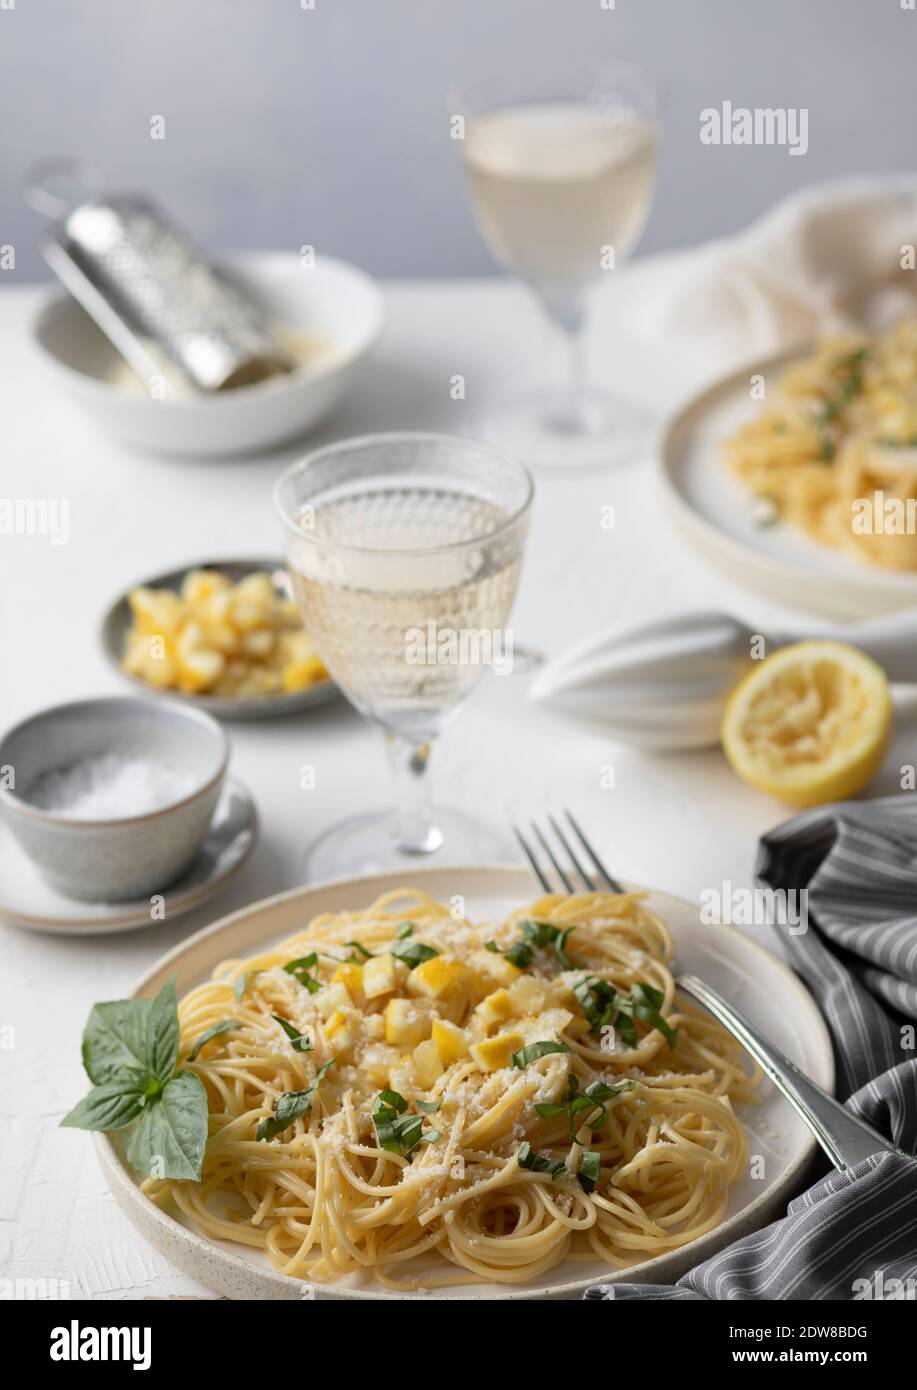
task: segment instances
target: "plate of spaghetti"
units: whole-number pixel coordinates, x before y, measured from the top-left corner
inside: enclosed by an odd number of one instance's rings
[[[917,319],[904,319],[883,335],[839,337],[746,367],[689,402],[670,424],[663,443],[663,468],[668,503],[679,525],[711,561],[737,579],[786,601],[844,618],[875,616],[917,603]]]
[[[801,1176],[814,1147],[807,1130],[727,1032],[674,990],[673,957],[721,989],[822,1086],[834,1084],[827,1030],[811,998],[785,966],[732,927],[702,923],[696,907],[648,890],[536,897],[526,869],[421,869],[406,888],[394,874],[294,890],[234,914],[178,946],[141,983],[136,994],[153,1010],[175,985],[180,1036],[175,1079],[207,1095],[198,1177],[163,1176],[161,1152],[139,1166],[130,1128],[96,1136],[102,1166],[115,1198],[137,1228],[179,1268],[232,1298],[570,1298],[592,1285],[624,1278],[666,1282],[775,1214]]]

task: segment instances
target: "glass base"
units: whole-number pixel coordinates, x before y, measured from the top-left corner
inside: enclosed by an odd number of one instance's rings
[[[641,459],[652,448],[659,421],[633,402],[603,392],[589,390],[578,394],[574,405],[567,401],[554,400],[544,392],[531,391],[497,401],[482,422],[481,434],[513,451],[529,466],[543,472],[598,468]]]
[[[423,849],[407,852],[400,844],[401,821],[393,810],[382,808],[337,822],[310,844],[305,855],[305,881],[320,881],[397,869],[404,871],[407,883],[413,870],[421,867],[454,864],[474,865],[506,861],[515,858],[507,836],[497,828],[449,807],[433,807],[430,831]]]

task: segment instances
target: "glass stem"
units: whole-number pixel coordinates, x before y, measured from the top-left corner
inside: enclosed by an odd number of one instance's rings
[[[432,740],[414,740],[402,735],[385,733],[386,745],[395,783],[398,847],[403,853],[420,855],[431,854],[443,844],[443,833],[433,824],[428,767],[433,748]]]
[[[584,336],[585,308],[582,296],[568,292],[557,294],[541,288],[540,293],[549,319],[559,331],[563,357],[562,374],[549,406],[548,424],[551,429],[560,434],[579,434],[590,429],[590,423],[587,398]]]

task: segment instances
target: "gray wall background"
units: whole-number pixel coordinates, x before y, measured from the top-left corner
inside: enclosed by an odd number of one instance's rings
[[[642,252],[682,245],[736,229],[791,189],[835,174],[914,167],[917,135],[917,14],[894,0],[618,0],[610,11],[597,0],[314,0],[310,10],[298,0],[0,0],[0,242],[16,248],[16,266],[4,279],[47,278],[34,244],[41,220],[22,205],[16,185],[29,162],[46,154],[79,153],[100,165],[115,184],[153,191],[208,246],[219,248],[312,245],[385,276],[492,273],[493,267],[470,217],[455,145],[449,138],[447,93],[455,80],[492,72],[536,73],[547,64],[584,65],[614,56],[635,59],[661,79],[667,91],[660,187]],[[736,105],[809,108],[809,153],[791,158],[785,149],[705,147],[699,142],[699,112],[728,98]],[[149,135],[151,115],[165,116],[166,139],[154,142]]]

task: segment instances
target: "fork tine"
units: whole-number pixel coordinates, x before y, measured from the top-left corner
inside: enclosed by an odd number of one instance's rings
[[[608,872],[569,809],[564,808],[564,813],[572,829],[600,877],[612,892],[621,893],[625,891],[622,885]]]
[[[580,860],[558,820],[552,813],[548,813],[547,818],[554,832],[588,891],[595,891],[596,886]]]
[[[535,855],[518,826],[514,824],[512,830],[532,870],[545,892],[550,894],[553,890],[550,882],[541,867]]]
[[[574,883],[558,859],[536,822],[532,820],[531,825],[532,831],[548,856],[566,892],[571,895],[577,892]]]

